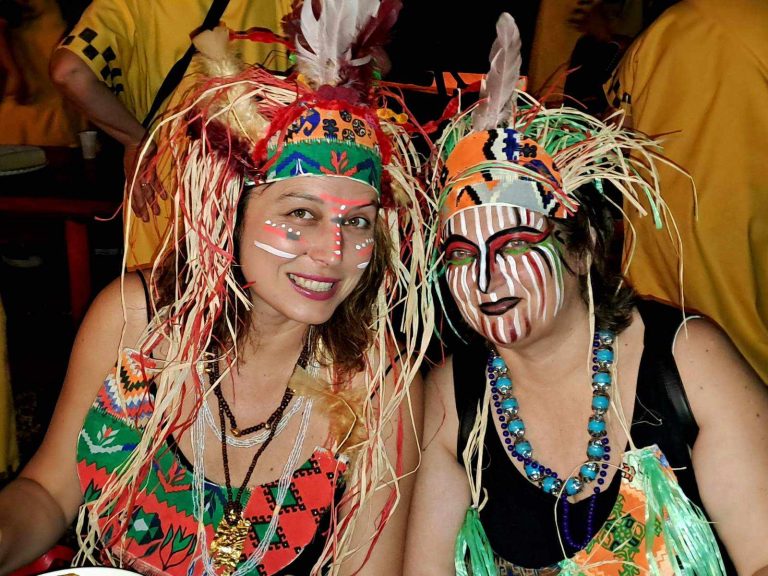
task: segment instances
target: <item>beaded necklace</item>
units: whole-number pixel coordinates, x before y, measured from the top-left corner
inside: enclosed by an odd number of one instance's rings
[[[566,497],[562,498],[565,540],[573,549],[580,549],[587,545],[593,535],[593,523],[596,497],[604,483],[611,450],[607,435],[605,416],[610,404],[611,370],[614,359],[613,346],[615,333],[600,329],[595,333],[592,358],[592,412],[587,427],[589,438],[586,451],[588,460],[580,467],[578,473],[563,479],[553,470],[534,459],[532,444],[525,438],[526,427],[519,415],[519,403],[512,393],[512,384],[506,364],[496,350],[492,349],[489,355],[487,369],[487,382],[491,387],[493,407],[499,419],[504,443],[508,451],[523,465],[527,479],[547,493],[558,497],[563,491]],[[568,521],[569,509],[567,497],[576,495],[597,478],[597,483],[590,498],[585,539],[579,543],[572,537]]]
[[[215,531],[215,536],[210,548],[213,564],[220,572],[221,576],[229,576],[236,570],[251,523],[243,515],[242,498],[249,480],[261,456],[276,435],[278,422],[282,420],[284,412],[294,396],[294,391],[287,386],[279,405],[266,421],[239,431],[234,416],[218,386],[213,389],[218,401],[220,422],[222,434],[221,444],[227,501],[224,508],[224,515]],[[243,480],[237,491],[233,491],[229,467],[226,437],[226,418],[228,418],[235,437],[262,430],[268,430],[268,436],[259,447],[254,455]],[[219,379],[218,362],[214,361],[210,368],[209,380],[212,387]]]

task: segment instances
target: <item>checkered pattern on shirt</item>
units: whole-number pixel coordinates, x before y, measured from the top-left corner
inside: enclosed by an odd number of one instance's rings
[[[95,64],[95,69],[98,69],[102,79],[112,90],[116,95],[125,90],[122,81],[122,69],[116,65],[117,56],[111,45],[102,46],[101,39],[96,31],[86,27],[78,33],[66,37],[62,42],[62,46],[70,46],[74,49],[80,51],[87,59]]]

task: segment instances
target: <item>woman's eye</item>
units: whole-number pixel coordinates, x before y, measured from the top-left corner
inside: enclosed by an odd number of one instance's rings
[[[474,253],[468,250],[460,249],[455,249],[447,252],[446,255],[446,259],[448,264],[456,266],[459,266],[471,263],[474,259]]]
[[[511,240],[504,245],[502,249],[504,253],[509,254],[518,254],[527,250],[530,246],[530,242],[520,239],[514,239],[516,240]]]
[[[345,225],[355,228],[365,229],[370,228],[371,224],[367,218],[360,216],[349,218],[345,220]]]
[[[290,214],[290,215],[299,219],[309,219],[313,218],[313,215],[308,210],[301,208],[303,209],[299,209],[293,210]]]

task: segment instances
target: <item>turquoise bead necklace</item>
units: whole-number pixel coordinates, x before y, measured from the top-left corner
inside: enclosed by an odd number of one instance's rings
[[[488,356],[487,381],[491,387],[493,407],[499,419],[505,446],[512,456],[522,463],[527,479],[547,493],[557,496],[564,492],[567,497],[581,493],[585,486],[597,480],[597,485],[593,489],[593,496],[597,495],[604,484],[611,449],[608,441],[605,416],[610,404],[610,395],[612,379],[610,370],[614,360],[613,344],[615,339],[615,333],[605,330],[600,330],[595,333],[592,358],[592,413],[587,425],[589,439],[586,452],[587,460],[580,468],[578,473],[563,479],[553,470],[534,459],[532,444],[525,438],[526,427],[519,413],[519,404],[512,392],[512,384],[506,364],[494,348]],[[575,549],[583,548],[593,536],[592,529],[595,504],[595,498],[591,497],[587,518],[587,532],[584,542],[577,542],[571,537],[568,525],[568,499],[563,497],[564,535],[569,545]]]

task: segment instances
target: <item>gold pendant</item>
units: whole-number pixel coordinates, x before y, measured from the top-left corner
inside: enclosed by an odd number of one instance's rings
[[[235,570],[240,560],[246,538],[248,534],[251,522],[242,517],[240,512],[229,507],[216,530],[214,539],[210,547],[210,551],[215,569],[220,569],[221,576],[230,576]]]

